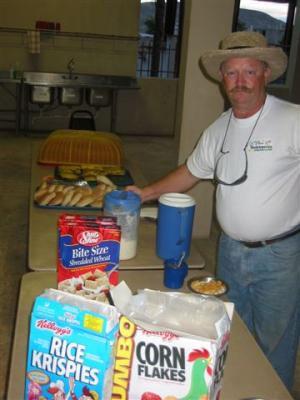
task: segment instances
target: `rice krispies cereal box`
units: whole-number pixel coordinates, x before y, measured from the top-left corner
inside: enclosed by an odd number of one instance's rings
[[[116,219],[112,217],[99,217],[67,214],[60,215],[58,223],[58,246],[57,267],[58,289],[68,292],[81,295],[90,299],[99,300],[104,300],[103,291],[109,289],[111,285],[116,285],[118,281],[118,271],[120,248],[121,229],[116,223]]]
[[[119,332],[117,341],[112,393],[112,400],[218,400],[220,396],[225,363],[229,342],[230,320],[225,310],[223,316],[220,312],[218,318],[212,325],[216,324],[216,335],[205,337],[184,332],[187,324],[180,326],[181,331],[169,329],[169,327],[155,325],[156,314],[155,307],[151,303],[151,313],[154,325],[142,319],[142,315],[147,315],[147,304],[143,301],[138,301],[135,297],[132,301],[135,305],[139,303],[143,305],[139,320],[134,318],[138,315],[133,308],[120,306],[120,310],[123,314],[120,320]],[[157,303],[159,309],[158,314],[162,312],[165,303],[163,297]],[[178,322],[180,318],[178,309],[174,314],[174,321]],[[113,298],[116,305],[120,304],[113,292]],[[172,308],[176,300],[176,295],[172,300]],[[164,311],[172,313],[167,307]],[[159,298],[160,292],[156,292]],[[216,310],[215,304],[212,308]]]
[[[115,308],[109,305],[99,303],[53,289],[49,289],[42,295],[36,298],[32,312],[31,318],[27,360],[26,381],[24,400],[64,399],[107,400],[111,399],[112,369],[114,358],[114,345],[119,324],[119,314]]]

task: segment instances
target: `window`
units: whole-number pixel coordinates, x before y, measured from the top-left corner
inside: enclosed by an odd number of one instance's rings
[[[157,77],[170,79],[178,77],[179,69],[181,40],[183,19],[184,4],[184,0],[159,0],[151,1],[141,0],[140,26],[138,55],[137,66],[137,76],[142,77]]]
[[[282,48],[289,57],[293,26],[296,4],[296,0],[242,0],[236,0],[234,14],[232,31],[256,31],[262,33],[267,38],[269,45],[282,47]],[[281,76],[275,83],[285,83],[285,76]]]

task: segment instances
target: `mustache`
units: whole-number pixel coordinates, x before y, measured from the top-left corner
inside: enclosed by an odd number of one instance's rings
[[[247,88],[249,87],[243,86],[237,86],[233,88],[230,91],[230,93],[235,93],[242,92],[251,93],[251,89]]]

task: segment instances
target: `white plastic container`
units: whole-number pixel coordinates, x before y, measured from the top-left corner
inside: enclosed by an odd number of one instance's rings
[[[116,190],[105,195],[104,202],[104,215],[109,216],[114,216],[117,218],[117,222],[121,227],[120,257],[120,260],[127,260],[136,257],[138,238],[138,228],[139,222],[141,201],[139,196],[132,192]]]

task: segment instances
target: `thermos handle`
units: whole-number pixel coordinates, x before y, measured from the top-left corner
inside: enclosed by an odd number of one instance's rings
[[[184,218],[187,216],[188,211],[184,209],[180,209],[182,210],[179,210],[180,222],[179,234],[179,238],[176,244],[178,246],[184,243],[186,234],[188,227],[188,218]]]

